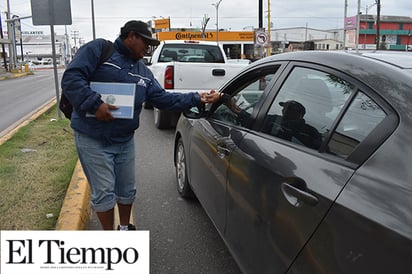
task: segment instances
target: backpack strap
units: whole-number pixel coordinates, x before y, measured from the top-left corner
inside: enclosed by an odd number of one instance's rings
[[[107,39],[97,65],[96,69],[111,57],[114,51],[114,46],[112,42],[108,40]]]
[[[111,57],[115,49],[113,43],[108,40],[107,39],[95,70]],[[71,119],[71,115],[73,110],[73,107],[65,95],[62,91],[61,96],[61,97],[59,101],[59,108],[63,113],[67,119]]]

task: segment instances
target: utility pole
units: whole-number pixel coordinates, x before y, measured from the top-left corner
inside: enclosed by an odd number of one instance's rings
[[[271,29],[270,23],[271,25],[270,18],[270,0],[268,0],[268,33],[267,50],[267,56],[270,56],[271,54],[271,39],[270,35]]]
[[[377,6],[377,12],[376,31],[376,50],[379,50],[380,46],[380,15],[381,7],[380,0],[376,0]]]
[[[72,34],[72,38],[74,41],[74,52],[71,53],[71,55],[75,54],[77,50],[77,39],[79,38],[78,34],[79,36],[79,32],[77,31],[72,31],[71,36]]]
[[[8,35],[8,40],[10,41],[9,48],[9,71],[15,70],[14,69],[16,65],[15,54],[16,49],[15,47],[16,45],[14,35],[14,23],[12,19],[11,21],[10,14],[10,0],[8,0],[7,3],[7,14],[6,18]]]
[[[360,17],[361,13],[360,12],[360,8],[361,0],[358,0],[357,8],[356,25],[356,31],[355,42],[356,52],[358,52],[359,44],[359,33],[360,21]]]
[[[369,24],[368,21],[368,12],[370,9],[371,8],[376,5],[377,5],[377,2],[376,2],[368,6],[367,4],[365,7],[365,14],[366,18],[365,21],[367,25]],[[366,38],[367,36],[365,31],[364,38],[364,47],[362,48],[366,49]],[[369,29],[369,27],[365,28],[368,29]]]
[[[97,39],[96,38],[95,25],[95,21],[94,6],[94,0],[91,0],[91,4],[92,20],[92,24],[93,40]]]
[[[2,53],[4,65],[5,70],[7,71],[8,69],[6,55],[5,51],[5,47],[3,43],[1,44],[2,48]],[[0,15],[0,39],[4,40],[3,33],[1,18],[1,12]]]
[[[344,26],[343,39],[343,48],[346,49],[346,26]],[[348,3],[347,5],[347,0],[345,0],[344,11],[344,21],[346,24],[347,13],[347,9]]]
[[[67,32],[67,25],[65,25],[65,46],[66,44],[65,53],[65,65],[67,65],[71,60],[71,48],[69,38],[69,36]]]
[[[14,36],[17,41],[17,38],[20,42],[21,58],[21,62],[24,62],[24,58],[23,43],[21,28],[21,21],[18,15],[13,15],[14,31]],[[16,50],[16,61],[17,59],[17,48]],[[17,28],[17,32],[16,34],[16,30]]]

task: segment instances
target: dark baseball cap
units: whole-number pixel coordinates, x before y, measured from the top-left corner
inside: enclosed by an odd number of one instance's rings
[[[304,115],[306,111],[304,106],[298,102],[293,100],[291,100],[284,102],[280,102],[279,105],[285,108],[289,111],[293,111],[292,112],[301,114],[302,116]]]
[[[142,37],[147,41],[149,45],[154,46],[160,45],[160,41],[152,37],[152,33],[150,28],[147,23],[141,21],[131,20],[133,21],[128,21],[121,29],[121,34],[126,35],[130,32],[132,31],[137,35],[141,36]]]

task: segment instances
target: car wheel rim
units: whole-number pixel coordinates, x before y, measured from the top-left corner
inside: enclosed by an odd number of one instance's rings
[[[186,170],[185,163],[185,158],[183,146],[180,143],[179,145],[177,155],[176,167],[177,175],[177,179],[179,190],[180,191],[182,191],[184,189],[185,185],[185,168]]]

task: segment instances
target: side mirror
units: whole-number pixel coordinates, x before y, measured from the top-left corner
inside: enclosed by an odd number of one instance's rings
[[[183,114],[186,118],[193,119],[199,119],[203,117],[206,117],[207,113],[207,111],[198,107],[193,107],[188,110],[184,111]]]
[[[147,66],[151,65],[150,58],[145,56],[142,60],[145,65]]]

